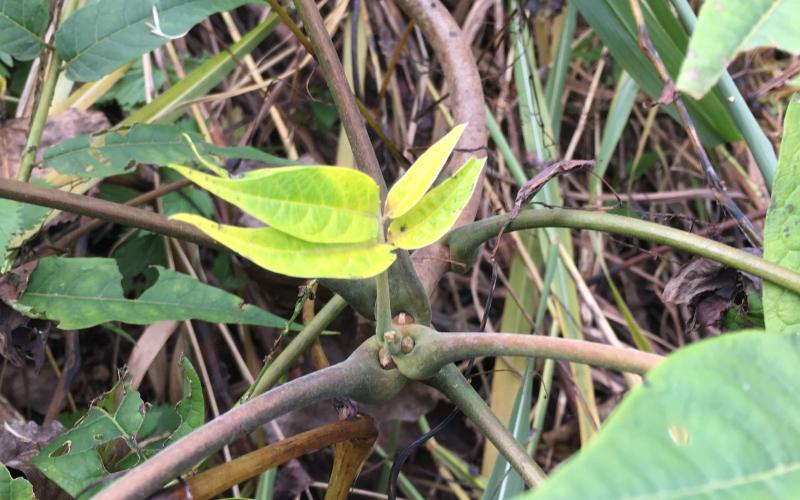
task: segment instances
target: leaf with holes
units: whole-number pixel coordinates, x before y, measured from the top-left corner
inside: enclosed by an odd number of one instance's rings
[[[794,270],[800,270],[800,94],[795,94],[791,99],[784,121],[784,129],[775,181],[773,185],[772,202],[766,218],[764,234],[764,259]],[[793,331],[800,332],[800,296],[765,280],[763,294],[765,321],[768,331],[783,332]]]
[[[243,228],[220,224],[198,216],[187,214],[179,214],[171,218],[190,223],[215,240],[263,268],[282,274],[304,278],[332,278],[351,279],[372,277],[387,269],[396,258],[391,245],[369,242],[336,244],[312,243],[292,236],[272,228]]]
[[[800,32],[796,29],[800,22],[800,4],[795,0],[715,0],[704,2],[701,6],[694,31],[676,83],[678,89],[698,98],[706,94],[717,82],[729,63],[742,51],[759,47],[772,47],[795,53],[800,53]]]
[[[384,216],[388,218],[396,218],[402,216],[414,207],[423,197],[438,176],[466,127],[466,123],[455,127],[447,134],[430,147],[418,158],[404,175],[396,182],[387,195],[385,205]]]
[[[34,500],[34,497],[32,485],[24,478],[13,478],[7,468],[0,462],[0,498],[8,500]]]
[[[388,237],[390,242],[400,248],[407,249],[417,249],[431,244],[442,238],[453,225],[471,197],[477,183],[486,160],[471,158],[450,178],[446,180],[426,194],[411,210],[401,217],[394,219],[388,228]]]
[[[166,319],[179,320],[198,319],[210,322],[252,324],[280,328],[285,327],[286,321],[279,317],[255,306],[243,304],[239,297],[201,282],[187,275],[156,266],[151,267],[158,273],[157,281],[136,299],[126,298],[121,285],[122,276],[114,259],[49,257],[41,259],[28,284],[27,289],[12,306],[28,315],[59,322],[59,327],[67,331],[87,328],[110,321],[119,321],[131,324],[147,324]]]
[[[284,233],[309,242],[324,243],[346,243],[376,241],[379,227],[379,192],[377,184],[368,176],[356,170],[343,167],[317,166],[304,166],[261,169],[248,172],[238,179],[230,179],[207,174],[184,166],[170,165],[176,171],[199,186],[236,206],[263,222]]]
[[[674,353],[646,375],[645,383],[633,389],[617,408],[594,439],[573,458],[556,470],[550,478],[525,498],[532,500],[586,498],[598,500],[630,498],[645,499],[686,498],[794,498],[800,488],[800,387],[795,383],[800,362],[800,334],[779,335],[756,331],[729,334],[697,343]]]
[[[36,58],[44,46],[44,34],[49,22],[50,17],[48,0],[0,0],[0,47],[3,51],[20,60],[30,60]]]
[[[181,361],[183,372],[183,396],[176,408],[166,407],[149,408],[143,401],[139,393],[130,389],[125,382],[118,383],[113,389],[88,410],[87,414],[71,429],[46,445],[31,461],[37,467],[48,477],[71,495],[75,496],[86,488],[87,498],[101,489],[108,482],[99,482],[112,470],[125,470],[133,467],[156,453],[161,449],[204,423],[202,388],[197,375],[189,360],[184,357]]]

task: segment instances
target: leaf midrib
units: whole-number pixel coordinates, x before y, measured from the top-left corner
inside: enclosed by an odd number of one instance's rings
[[[720,491],[733,489],[742,486],[759,482],[765,482],[772,478],[796,472],[800,472],[800,462],[796,462],[789,464],[779,464],[777,467],[736,478],[711,482],[701,485],[668,492],[663,495],[657,495],[653,496],[648,494],[631,497],[625,497],[632,500],[645,499],[672,499],[688,497]]]
[[[4,11],[0,11],[0,17],[7,19],[12,25],[17,26],[21,30],[26,33],[27,33],[39,43],[43,46],[45,45],[45,40],[37,34],[18,22]]]

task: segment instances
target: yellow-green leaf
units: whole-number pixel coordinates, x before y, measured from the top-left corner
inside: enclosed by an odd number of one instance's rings
[[[214,176],[180,165],[169,166],[188,179],[217,196],[233,204],[254,217],[278,230],[305,241],[323,243],[346,243],[376,241],[379,227],[379,188],[370,177],[356,170],[343,167],[317,166],[305,166],[269,168],[252,171],[237,179]]]
[[[467,124],[460,124],[453,129],[424,152],[395,184],[388,193],[385,204],[384,215],[389,218],[397,218],[402,216],[414,207],[423,197],[438,176],[462,134]]]
[[[447,233],[471,197],[479,178],[486,159],[470,158],[453,176],[440,184],[423,197],[421,201],[403,216],[393,220],[389,227],[389,241],[401,249],[415,249],[423,247],[435,242]]]
[[[190,223],[218,242],[262,267],[277,273],[304,278],[332,278],[351,279],[372,277],[386,270],[396,258],[391,245],[369,242],[338,244],[312,243],[292,236],[272,228],[243,228],[219,224],[199,216],[190,214],[178,214],[171,218]]]

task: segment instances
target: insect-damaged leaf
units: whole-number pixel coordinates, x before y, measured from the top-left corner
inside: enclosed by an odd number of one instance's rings
[[[379,192],[377,184],[367,175],[353,169],[327,166],[304,166],[263,169],[248,172],[239,179],[230,179],[207,174],[179,165],[169,166],[199,186],[238,207],[259,220],[284,233],[309,242],[328,243],[346,243],[376,241],[378,233]]]
[[[387,195],[385,206],[384,215],[389,218],[396,218],[405,214],[419,202],[438,176],[465,129],[466,124],[460,124],[453,129],[424,152],[401,178],[396,182]]]
[[[204,423],[204,400],[199,379],[189,360],[184,357],[181,361],[183,372],[183,396],[177,407],[159,406],[151,408],[144,403],[139,393],[131,390],[126,381],[121,382],[89,409],[86,415],[70,430],[48,443],[32,461],[44,474],[71,495],[76,496],[83,490],[90,487],[87,498],[110,482],[99,481],[107,476],[109,470],[126,470],[149,458],[163,448]],[[112,454],[107,448],[113,442],[117,442]]]
[[[334,278],[351,279],[372,277],[387,269],[396,258],[391,245],[370,242],[335,244],[313,243],[296,238],[273,228],[243,228],[219,224],[199,216],[187,214],[178,214],[172,218],[190,223],[220,243],[266,269],[286,275],[305,278]]]
[[[479,178],[486,159],[471,158],[451,177],[425,195],[420,202],[404,215],[392,221],[388,229],[389,241],[400,248],[407,249],[416,249],[432,244],[446,234],[452,226],[471,197]]]

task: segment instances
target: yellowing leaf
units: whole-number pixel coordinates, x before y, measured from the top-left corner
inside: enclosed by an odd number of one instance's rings
[[[171,218],[190,223],[226,247],[264,268],[281,274],[304,278],[332,278],[351,279],[372,277],[386,270],[396,258],[391,245],[370,242],[339,244],[313,243],[299,239],[272,228],[243,228],[219,224],[199,216],[188,214],[178,214]]]
[[[386,198],[384,215],[389,218],[397,218],[402,216],[414,207],[423,197],[438,176],[462,134],[467,124],[460,124],[453,129],[424,152],[390,190]]]
[[[479,178],[486,159],[470,158],[453,176],[440,184],[423,197],[421,201],[403,216],[392,221],[388,231],[389,241],[401,249],[415,249],[430,245],[446,234],[470,199]]]
[[[278,230],[305,241],[323,243],[346,243],[376,241],[379,227],[379,193],[377,185],[370,177],[356,170],[342,167],[318,166],[305,166],[270,168],[249,172],[237,180],[210,175],[184,166],[169,165],[188,179],[215,195],[235,205],[254,217]]]

